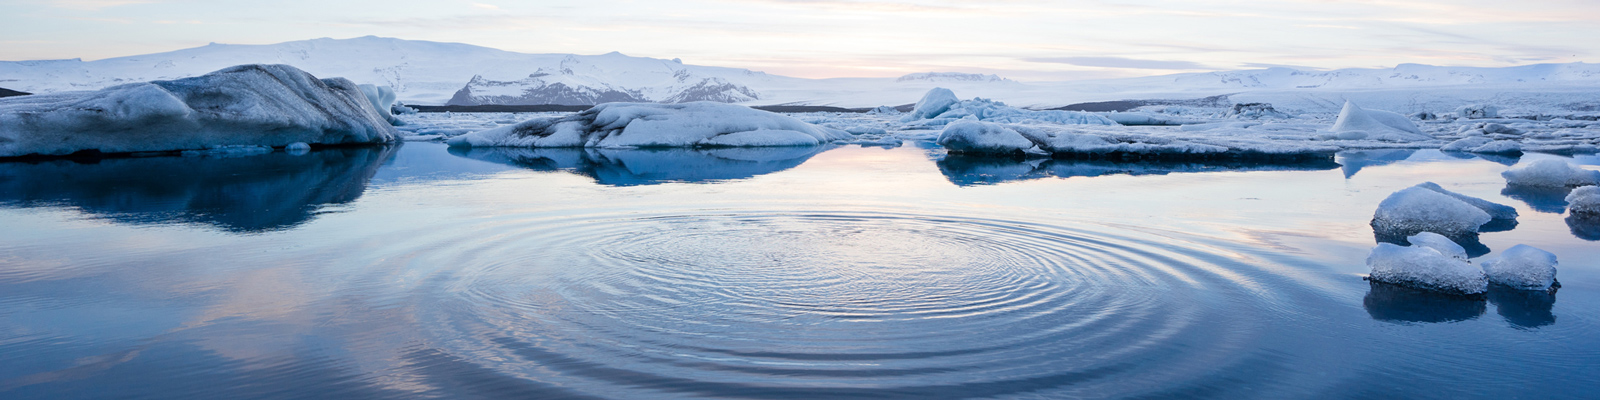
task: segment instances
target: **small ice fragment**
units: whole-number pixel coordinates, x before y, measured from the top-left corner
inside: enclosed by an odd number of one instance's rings
[[[1483,262],[1483,270],[1490,282],[1523,290],[1549,290],[1555,281],[1557,259],[1554,254],[1529,246],[1519,244],[1505,251],[1500,258]]]

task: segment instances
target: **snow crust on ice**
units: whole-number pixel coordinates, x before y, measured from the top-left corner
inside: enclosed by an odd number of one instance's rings
[[[1586,170],[1563,160],[1553,159],[1546,159],[1533,162],[1525,166],[1505,171],[1501,174],[1507,181],[1508,185],[1538,187],[1572,187],[1588,185],[1600,185],[1600,171]]]
[[[1451,237],[1461,237],[1476,234],[1479,227],[1489,222],[1493,219],[1489,213],[1455,197],[1422,186],[1414,186],[1394,193],[1380,203],[1370,224],[1376,232],[1389,236],[1408,236],[1417,232],[1432,232]]]
[[[538,118],[456,137],[447,141],[451,146],[484,147],[592,147],[604,148],[812,146],[852,138],[848,132],[806,123],[792,117],[736,105],[708,102],[674,104],[636,103],[609,103],[600,105],[583,112],[559,118]]]
[[[1574,214],[1586,214],[1592,216],[1600,216],[1600,186],[1583,186],[1573,190],[1564,198],[1568,205],[1568,210]]]
[[[1366,261],[1371,270],[1369,279],[1380,282],[1423,289],[1459,294],[1480,294],[1486,292],[1488,282],[1483,271],[1464,260],[1443,253],[1431,247],[1418,245],[1410,246],[1401,246],[1389,243],[1380,243],[1372,251]]]
[[[1549,290],[1555,282],[1558,262],[1554,254],[1530,246],[1519,244],[1508,249],[1498,258],[1482,262],[1482,269],[1490,282],[1518,289],[1529,290]]]
[[[189,150],[242,145],[280,147],[297,142],[331,144],[392,142],[399,133],[379,114],[354,83],[342,78],[320,79],[288,65],[240,65],[192,78],[121,85],[95,91],[67,92],[0,99],[0,157],[30,155],[62,155],[87,150],[116,153]]]
[[[1466,260],[1469,258],[1465,248],[1446,237],[1433,232],[1421,232],[1417,234],[1407,237],[1407,241],[1413,246],[1424,247],[1432,249],[1444,255],[1461,260]]]
[[[1379,110],[1366,110],[1359,107],[1353,102],[1347,101],[1330,131],[1335,134],[1341,139],[1368,139],[1403,142],[1432,140],[1433,138],[1425,134],[1405,116],[1391,112]]]

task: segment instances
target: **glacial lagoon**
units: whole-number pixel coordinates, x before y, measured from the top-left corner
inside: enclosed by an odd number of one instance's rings
[[[1065,398],[1573,398],[1600,386],[1600,222],[1566,217],[1562,194],[1508,190],[1499,173],[1514,165],[1561,155],[1477,156],[1426,150],[1345,151],[1331,161],[1280,164],[1143,162],[964,157],[927,145],[694,150],[460,149],[422,143],[229,157],[158,157],[0,162],[0,330],[0,397],[247,398]],[[1474,263],[1517,244],[1531,244],[1560,256],[1559,292],[1493,290],[1481,299],[1447,296],[1367,282],[1364,260],[1376,241],[1367,221],[1388,194],[1425,181],[1519,209],[1517,226],[1479,236]],[[1600,156],[1578,155],[1569,161],[1600,166]]]

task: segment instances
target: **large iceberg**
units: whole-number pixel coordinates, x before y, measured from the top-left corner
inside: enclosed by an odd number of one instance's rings
[[[1476,234],[1480,227],[1494,219],[1492,215],[1473,203],[1457,198],[1466,196],[1428,187],[1423,184],[1398,191],[1381,202],[1370,224],[1379,236],[1396,237],[1409,236],[1419,232],[1432,232],[1451,237],[1464,237]],[[1490,205],[1505,207],[1477,199],[1472,199]]]
[[[1537,161],[1522,167],[1505,171],[1501,174],[1507,181],[1508,185],[1517,186],[1544,187],[1572,187],[1588,185],[1600,185],[1600,171],[1596,171],[1583,169],[1566,161],[1557,159],[1546,159]]]
[[[1369,278],[1374,281],[1436,291],[1460,294],[1481,294],[1487,290],[1487,280],[1483,271],[1464,260],[1440,252],[1434,248],[1422,245],[1410,246],[1401,246],[1389,243],[1380,243],[1372,251],[1366,261],[1371,270]]]
[[[1483,262],[1483,269],[1489,281],[1501,285],[1524,290],[1550,290],[1555,284],[1557,258],[1554,254],[1526,245],[1517,245],[1505,251],[1501,257]]]
[[[1030,110],[1011,107],[1001,102],[980,98],[965,101],[959,100],[951,90],[943,88],[935,88],[927,92],[922,99],[917,102],[912,112],[904,116],[901,120],[908,128],[931,127],[943,126],[955,121],[964,119],[1004,123],[1089,125],[1119,125],[1115,121],[1099,114],[1083,112],[1055,110]]]
[[[121,85],[94,91],[69,92],[15,97],[0,99],[0,157],[35,155],[64,155],[82,151],[121,153],[188,150],[240,145],[280,147],[299,142],[314,144],[380,143],[394,141],[399,135],[366,98],[356,84],[343,78],[320,79],[288,65],[240,65],[192,78]]]
[[[1330,138],[1343,139],[1361,139],[1400,142],[1423,141],[1434,139],[1425,134],[1405,116],[1387,111],[1362,109],[1352,102],[1347,101],[1334,124],[1329,131],[1335,135]]]
[[[676,104],[632,103],[609,103],[596,106],[586,111],[559,118],[540,118],[451,138],[448,143],[457,147],[583,147],[606,148],[739,147],[813,146],[851,138],[848,132],[810,124],[788,116],[736,105],[710,102],[693,102]]]

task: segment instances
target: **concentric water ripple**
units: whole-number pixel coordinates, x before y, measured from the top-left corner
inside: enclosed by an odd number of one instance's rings
[[[712,212],[676,215],[531,217],[483,226],[476,237],[418,257],[441,267],[415,295],[419,317],[441,352],[457,354],[494,373],[607,397],[679,396],[692,397],[965,397],[1049,393],[1152,393],[1208,383],[1204,373],[1239,364],[1263,365],[1254,344],[1278,302],[1254,288],[1262,274],[1209,247],[1133,231],[1090,225],[1065,227],[1016,221],[874,212],[805,213]]]

